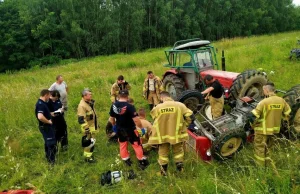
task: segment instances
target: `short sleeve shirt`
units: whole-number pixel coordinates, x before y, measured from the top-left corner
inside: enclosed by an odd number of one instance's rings
[[[116,125],[121,128],[129,129],[133,129],[133,131],[136,127],[136,126],[133,120],[134,117],[138,116],[137,114],[134,106],[126,102],[120,102],[118,101],[113,104],[112,105],[110,111],[110,116],[116,118]]]
[[[220,84],[218,80],[216,80],[212,83],[211,87],[212,87],[215,89],[211,91],[210,94],[212,97],[216,98],[220,98],[223,94],[224,90],[222,85]]]
[[[65,99],[67,96],[67,92],[66,90],[67,86],[66,82],[63,81],[61,84],[57,84],[56,82],[51,85],[49,89],[50,91],[57,90],[59,91],[61,98],[61,99]]]
[[[47,103],[40,99],[39,99],[36,104],[35,111],[36,118],[38,119],[39,125],[40,126],[45,125],[45,123],[41,122],[38,118],[38,113],[42,113],[46,119],[50,120],[51,118],[50,110],[49,109],[47,105]]]

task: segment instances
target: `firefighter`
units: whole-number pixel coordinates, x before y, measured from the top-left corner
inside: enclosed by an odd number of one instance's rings
[[[129,94],[127,90],[121,90],[119,94],[119,100],[112,104],[110,111],[110,122],[112,123],[114,130],[117,134],[120,148],[120,155],[123,161],[129,166],[132,164],[128,150],[128,142],[130,142],[135,152],[136,156],[139,161],[139,166],[143,171],[149,164],[148,159],[144,156],[142,147],[138,132],[135,127],[137,126],[142,129],[141,121],[139,119],[134,106],[128,103],[128,96]]]
[[[205,83],[208,87],[208,88],[200,93],[203,95],[207,94],[207,99],[208,97],[211,106],[211,110],[212,118],[215,119],[221,116],[223,111],[224,105],[224,99],[223,95],[224,91],[223,87],[218,80],[214,79],[213,76],[212,76],[208,74],[204,78]]]
[[[113,84],[111,88],[111,92],[110,92],[112,104],[113,103],[117,100],[118,100],[118,96],[120,91],[123,90],[127,90],[127,91],[131,89],[131,87],[128,82],[127,83],[124,79],[124,76],[123,75],[119,75],[117,79],[116,83]]]
[[[97,118],[95,110],[95,102],[92,98],[92,94],[90,90],[86,88],[82,92],[82,98],[78,106],[78,111],[77,113],[78,117],[78,121],[81,126],[81,130],[83,134],[82,139],[82,146],[84,149],[84,153],[85,161],[90,163],[94,163],[95,161],[93,154],[94,146],[96,141],[95,136],[97,132]]]
[[[158,105],[152,109],[151,113],[150,113],[154,121],[153,127],[149,138],[148,145],[159,145],[158,151],[159,157],[158,161],[161,167],[161,175],[165,176],[167,175],[167,171],[169,159],[168,157],[170,149],[170,145],[172,147],[174,160],[176,164],[177,169],[179,172],[183,171],[184,151],[183,147],[184,141],[188,140],[187,126],[191,123],[192,119],[193,112],[189,109],[182,103],[174,101],[170,96],[168,92],[164,91],[160,93],[160,99],[163,103]]]
[[[251,121],[255,132],[254,141],[254,157],[257,164],[265,167],[270,164],[274,170],[277,175],[277,171],[275,165],[273,161],[270,157],[270,149],[274,140],[276,136],[280,131],[281,121],[282,118],[287,121],[288,121],[291,110],[289,106],[283,98],[276,96],[275,92],[275,88],[273,83],[268,83],[263,86],[263,91],[266,98],[259,102],[256,108],[251,111],[250,116],[250,123]]]
[[[143,96],[148,102],[151,111],[153,108],[153,107],[159,104],[160,94],[163,90],[162,82],[161,81],[159,77],[154,75],[152,71],[148,71],[147,73],[147,77],[144,81],[143,92]]]
[[[35,111],[36,118],[38,119],[39,125],[39,129],[43,136],[45,152],[47,161],[52,165],[55,163],[55,159],[56,151],[57,150],[56,145],[55,132],[52,124],[51,115],[50,111],[47,105],[48,100],[49,102],[50,95],[50,91],[46,89],[43,89],[40,93],[40,97],[38,100],[36,104]]]
[[[58,90],[55,90],[50,92],[51,95],[48,103],[48,107],[50,111],[52,116],[52,120],[55,131],[55,135],[57,142],[61,144],[61,151],[67,151],[68,147],[68,140],[67,125],[64,116],[64,109],[61,101],[60,100],[60,94]]]

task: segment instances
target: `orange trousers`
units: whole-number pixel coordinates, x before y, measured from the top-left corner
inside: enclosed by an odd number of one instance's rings
[[[136,156],[138,160],[142,160],[144,158],[142,145],[137,130],[133,130],[135,131],[132,133],[128,133],[125,135],[121,133],[118,133],[120,150],[120,155],[122,159],[122,160],[126,160],[130,158],[130,156],[128,150],[128,142],[130,142],[135,152]]]

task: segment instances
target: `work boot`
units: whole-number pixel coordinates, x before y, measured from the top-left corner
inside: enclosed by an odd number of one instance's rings
[[[95,163],[96,161],[92,155],[91,157],[89,157],[85,158],[85,162],[91,163]]]
[[[149,104],[150,112],[153,108],[155,106],[153,104]]]
[[[177,164],[176,162],[176,168],[178,172],[183,172],[184,168],[183,167],[183,163],[182,162],[178,162]]]
[[[141,159],[143,160],[139,160],[139,168],[140,166],[141,170],[145,170],[147,167],[148,165],[149,167],[149,161],[146,159]]]
[[[164,164],[166,165],[161,165],[160,167],[161,169],[160,174],[163,176],[167,176],[167,172],[168,164]]]
[[[126,160],[124,160],[124,162],[127,166],[131,166],[132,164],[132,162],[130,158]]]

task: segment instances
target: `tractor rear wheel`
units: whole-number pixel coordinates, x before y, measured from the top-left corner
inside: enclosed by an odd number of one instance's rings
[[[268,80],[266,75],[262,72],[254,70],[247,70],[238,75],[236,79],[234,81],[230,89],[230,93],[233,98],[236,99],[246,96],[253,97],[251,98],[257,99],[261,98],[263,95],[263,85],[265,85],[266,84]]]
[[[224,160],[232,158],[233,155],[241,149],[246,141],[246,133],[244,129],[236,129],[226,131],[216,138],[216,139],[213,143],[211,149],[211,153],[214,159],[219,160]]]
[[[163,80],[163,86],[167,92],[169,92],[171,96],[174,100],[178,98],[182,93],[185,89],[185,87],[183,79],[173,74],[168,74]]]
[[[197,108],[199,104],[203,104],[204,101],[203,96],[198,90],[185,90],[181,95],[177,100],[177,101],[181,102],[186,105],[186,107],[193,111],[197,110]]]
[[[290,125],[289,129],[284,129],[282,130],[284,134],[288,133],[288,136],[291,138],[296,138],[300,136],[300,85],[299,85],[292,87],[283,97],[285,100],[289,105],[291,109],[290,117],[289,121],[289,125]]]

